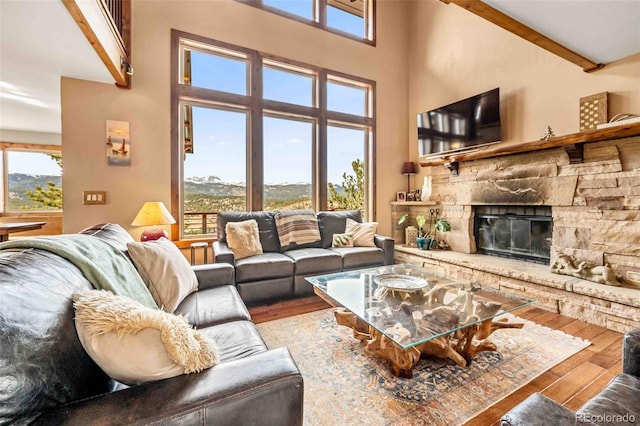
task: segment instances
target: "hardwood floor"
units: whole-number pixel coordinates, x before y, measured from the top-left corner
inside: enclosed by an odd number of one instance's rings
[[[515,312],[517,316],[568,334],[590,340],[592,345],[545,372],[532,381],[467,422],[465,426],[488,425],[498,425],[503,414],[535,392],[539,392],[573,410],[578,408],[605,387],[611,378],[621,372],[622,334],[594,325],[557,314],[535,307],[528,307]],[[313,297],[298,299],[261,306],[251,307],[249,309],[254,322],[259,323],[331,307],[318,297]]]

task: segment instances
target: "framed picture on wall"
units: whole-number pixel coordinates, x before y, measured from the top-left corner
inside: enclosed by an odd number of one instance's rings
[[[108,165],[112,165],[129,166],[131,161],[131,154],[130,133],[129,122],[110,120],[106,120],[106,152]]]
[[[401,201],[406,201],[406,192],[402,191],[398,191],[396,195],[396,201],[400,202]]]

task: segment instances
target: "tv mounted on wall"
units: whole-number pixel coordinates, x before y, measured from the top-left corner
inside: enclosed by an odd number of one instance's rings
[[[499,88],[491,90],[417,115],[419,156],[433,156],[445,153],[462,151],[481,144],[486,144],[500,141],[501,137],[500,104]]]

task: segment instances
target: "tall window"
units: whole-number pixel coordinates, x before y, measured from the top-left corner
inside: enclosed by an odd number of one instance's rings
[[[31,149],[26,149],[23,145],[18,148],[13,148],[12,144],[2,144],[2,175],[3,183],[2,211],[6,213],[22,213],[48,211],[62,211],[62,157],[57,147],[51,147],[51,150],[46,150],[40,145]]]
[[[361,41],[372,43],[374,39],[374,21],[373,16],[374,0],[244,0],[237,0],[250,5],[259,7],[273,13],[280,14],[341,35]]]
[[[311,208],[316,210],[335,209],[360,209],[365,216],[370,214],[373,203],[371,175],[375,125],[373,110],[374,82],[295,62],[290,60],[264,56],[259,52],[173,30],[172,35],[173,66],[176,77],[172,89],[175,104],[172,109],[174,128],[172,181],[174,200],[180,200],[171,209],[180,219],[181,238],[214,234],[216,213],[222,211],[265,210]]]

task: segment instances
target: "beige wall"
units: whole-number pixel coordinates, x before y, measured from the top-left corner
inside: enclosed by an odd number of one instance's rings
[[[609,116],[619,113],[640,113],[640,54],[608,65],[602,70],[588,74],[579,67],[548,52],[480,18],[453,4],[449,5],[435,0],[412,2],[409,56],[409,113],[408,117],[410,153],[413,160],[418,158],[417,135],[415,130],[417,114],[500,86],[503,141],[530,141],[538,139],[543,135],[547,125],[551,126],[556,136],[579,132],[579,98],[607,91],[610,97]],[[422,168],[421,174],[429,174],[430,170]],[[421,176],[416,176],[416,184],[422,182]]]
[[[212,1],[161,1],[132,2],[132,63],[135,69],[131,91],[121,90],[109,85],[64,78],[62,82],[62,133],[65,168],[63,183],[65,192],[64,207],[64,232],[72,232],[99,222],[116,222],[127,227],[144,201],[157,200],[170,204],[170,29],[176,29],[259,50],[268,53],[377,81],[377,217],[383,234],[391,234],[389,202],[395,197],[395,190],[403,187],[404,177],[398,173],[409,155],[406,139],[408,107],[407,52],[407,21],[409,3],[398,1],[378,1],[377,20],[377,47],[368,46],[231,0]],[[104,147],[105,123],[107,119],[130,121],[132,160],[130,167],[107,166]],[[107,204],[103,206],[82,206],[80,197],[83,190],[107,190]],[[136,237],[141,230],[129,229]]]

